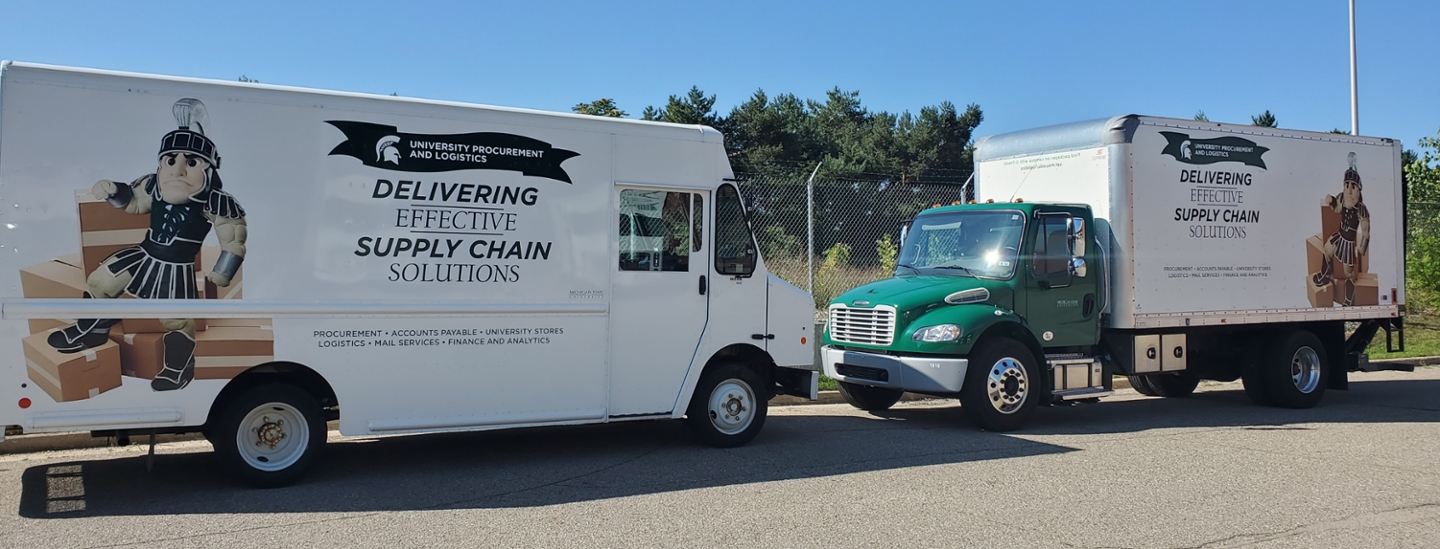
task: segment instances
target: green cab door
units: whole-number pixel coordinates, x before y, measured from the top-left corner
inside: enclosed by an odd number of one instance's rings
[[[1089,261],[1095,247],[1088,244],[1089,216],[1087,208],[1046,207],[1037,209],[1028,240],[1031,252],[1024,270],[1027,277],[1025,284],[1025,314],[1028,325],[1045,348],[1090,345],[1097,343],[1099,304],[1097,297],[1098,280],[1102,275],[1098,266]]]

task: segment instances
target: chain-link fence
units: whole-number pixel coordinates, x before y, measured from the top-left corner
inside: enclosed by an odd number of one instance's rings
[[[965,181],[941,182],[899,182],[892,180],[816,180],[809,182],[805,177],[741,176],[738,181],[743,199],[749,208],[751,224],[768,267],[776,275],[801,288],[811,289],[819,315],[832,298],[854,287],[892,275],[898,254],[900,226],[922,210],[940,204],[950,204],[964,199]]]

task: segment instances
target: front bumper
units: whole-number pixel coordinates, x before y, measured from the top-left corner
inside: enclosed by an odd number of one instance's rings
[[[919,356],[895,356],[844,350],[826,346],[822,348],[822,363],[825,374],[834,379],[851,383],[925,393],[956,393],[961,390],[968,365],[968,359]]]

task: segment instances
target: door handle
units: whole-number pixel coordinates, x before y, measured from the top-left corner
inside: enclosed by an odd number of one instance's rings
[[[751,337],[754,340],[771,340],[775,339],[775,334],[752,334]]]
[[[698,287],[700,295],[706,295],[707,291],[707,280],[705,275],[700,275],[699,280]]]

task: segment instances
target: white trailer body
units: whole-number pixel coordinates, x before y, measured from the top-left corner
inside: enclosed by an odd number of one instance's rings
[[[213,430],[236,394],[263,383],[296,384],[327,408],[344,434],[389,434],[686,417],[697,385],[718,393],[697,399],[719,409],[710,441],[746,441],[763,420],[764,402],[774,392],[813,395],[811,297],[767,272],[747,228],[719,132],[705,128],[445,102],[6,62],[0,70],[0,279],[0,425],[19,425],[26,433],[83,430],[118,432]],[[135,279],[166,273],[184,282],[182,263],[121,268],[109,254],[139,246],[151,260],[157,240],[197,248],[193,291],[166,277],[169,295],[202,299],[81,299],[83,293],[128,276],[118,297],[160,295]],[[146,194],[146,177],[173,169],[176,157],[205,172],[206,187],[185,204],[170,203],[162,175],[146,216],[117,196],[105,203],[99,180]],[[67,354],[45,344],[78,319],[116,319],[105,341]],[[190,371],[178,390],[154,379],[184,370],[178,331],[193,341]],[[750,371],[726,394],[705,376],[727,365]],[[201,242],[186,229],[212,221]],[[230,270],[230,287],[206,278]],[[244,220],[238,249],[233,226]]]
[[[1398,317],[1404,304],[1403,227],[1399,142],[1388,139],[1139,116],[1120,117],[1053,126],[983,138],[977,143],[976,194],[978,200],[1075,203],[1091,206],[1105,251],[1111,291],[1106,309],[1105,328],[1133,329]],[[1316,295],[1311,279],[1317,262],[1313,238],[1323,246],[1334,235],[1341,213],[1325,203],[1343,192],[1352,156],[1365,208],[1368,240],[1353,277],[1363,294],[1346,306],[1342,295]]]

